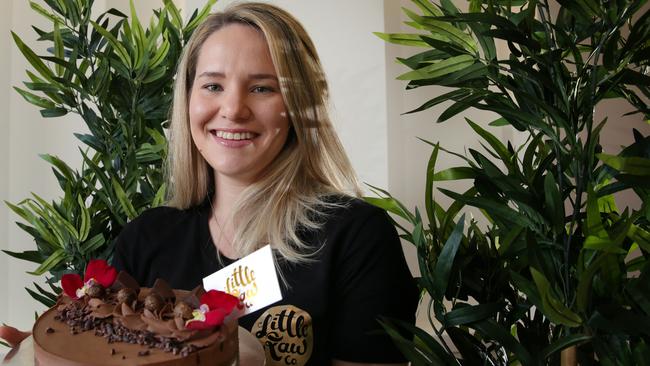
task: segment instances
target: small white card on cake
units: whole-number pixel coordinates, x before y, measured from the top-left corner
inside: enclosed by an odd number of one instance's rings
[[[226,292],[243,300],[244,304],[244,309],[243,314],[247,314],[267,306],[281,300],[282,296],[277,275],[272,252],[270,245],[266,245],[260,249],[212,274],[203,279],[203,285],[206,291],[213,289]]]

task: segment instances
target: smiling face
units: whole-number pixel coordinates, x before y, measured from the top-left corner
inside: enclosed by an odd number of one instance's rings
[[[289,131],[289,123],[277,76],[267,43],[262,33],[252,27],[241,24],[229,24],[210,35],[205,41],[199,53],[192,87],[190,91],[189,116],[192,139],[203,157],[214,170],[216,181],[222,181],[225,177],[246,185],[255,182],[284,147]]]

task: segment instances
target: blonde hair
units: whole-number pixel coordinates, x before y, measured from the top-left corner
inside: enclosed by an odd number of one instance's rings
[[[258,30],[265,36],[280,83],[280,90],[289,116],[291,131],[284,148],[267,169],[263,177],[245,190],[235,206],[232,216],[235,227],[233,246],[240,256],[247,255],[268,242],[285,259],[292,262],[306,261],[314,251],[300,238],[299,231],[319,229],[325,211],[340,200],[327,199],[332,195],[360,196],[361,191],[349,160],[339,140],[328,115],[328,86],[316,49],[302,25],[286,11],[272,5],[261,3],[240,3],[226,8],[223,12],[212,14],[197,28],[185,48],[178,68],[171,119],[168,176],[171,191],[169,205],[183,210],[199,204],[209,197],[214,180],[212,169],[198,151],[191,138],[188,113],[189,95],[195,75],[197,61],[202,45],[209,36],[228,24],[245,24]]]

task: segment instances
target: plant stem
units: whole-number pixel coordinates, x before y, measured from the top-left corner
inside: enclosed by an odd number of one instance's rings
[[[442,330],[438,329],[435,324],[434,320],[431,316],[431,314],[433,310],[433,305],[435,300],[432,298],[430,298],[429,303],[427,314],[427,315],[429,322],[437,336],[440,342],[448,353],[449,355],[453,355],[453,353],[448,345],[444,339]]]

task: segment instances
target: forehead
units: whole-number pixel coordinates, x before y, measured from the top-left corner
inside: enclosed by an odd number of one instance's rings
[[[197,62],[197,71],[215,68],[224,70],[213,70],[215,71],[224,72],[230,69],[252,68],[261,69],[256,71],[275,72],[268,44],[262,32],[251,26],[238,23],[226,25],[209,35],[204,42],[199,50]]]

